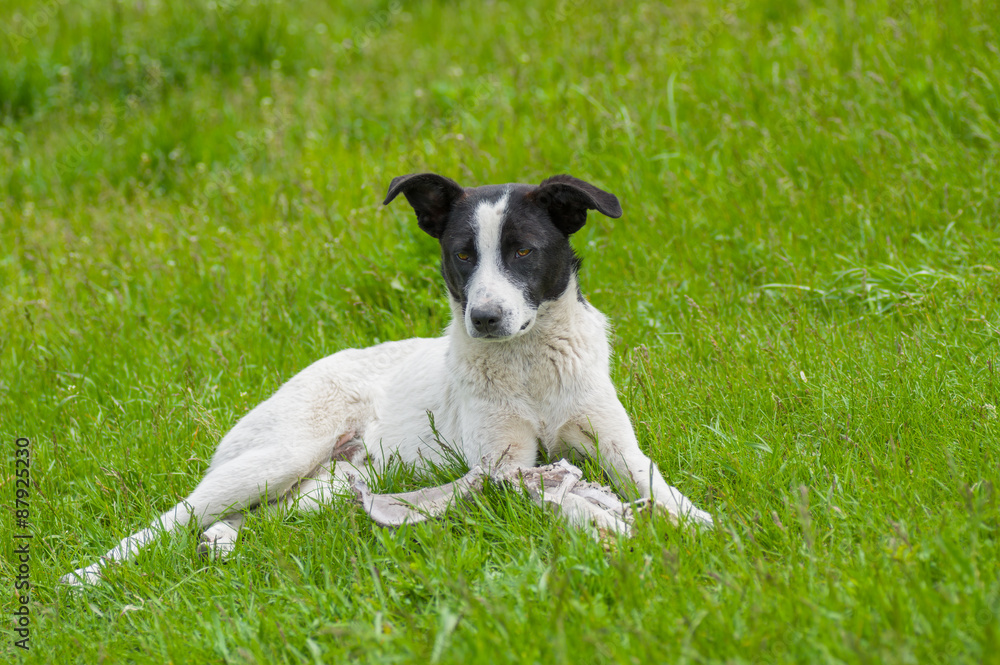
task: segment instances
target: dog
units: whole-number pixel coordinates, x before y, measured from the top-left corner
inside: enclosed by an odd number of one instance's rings
[[[621,493],[632,492],[666,510],[672,517],[711,527],[713,519],[667,482],[641,449],[609,374],[608,322],[581,294],[577,276],[581,263],[570,244],[570,236],[583,227],[590,209],[615,219],[623,214],[617,197],[571,175],[555,175],[536,185],[510,184],[465,188],[441,174],[423,173],[395,177],[382,204],[387,205],[402,193],[414,210],[419,228],[440,242],[441,270],[453,316],[444,336],[386,342],[369,348],[342,350],[307,367],[243,417],[221,441],[205,475],[192,493],[145,529],[126,537],[98,562],[62,577],[67,584],[93,583],[101,579],[103,566],[130,558],[159,535],[194,524],[204,528],[202,550],[223,557],[234,548],[245,510],[259,506],[295,504],[300,510],[316,509],[349,491],[349,482],[363,468],[381,469],[393,455],[405,463],[445,462],[444,440],[465,459],[490,469],[527,469],[534,466],[541,447],[551,459],[571,453],[594,457]]]

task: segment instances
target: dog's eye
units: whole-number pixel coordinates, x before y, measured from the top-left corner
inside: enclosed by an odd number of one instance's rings
[[[466,252],[457,252],[456,255],[459,260],[463,261],[467,261],[470,259],[470,255]]]
[[[528,255],[532,252],[532,249],[528,248],[522,248],[516,251],[518,257],[524,257]]]

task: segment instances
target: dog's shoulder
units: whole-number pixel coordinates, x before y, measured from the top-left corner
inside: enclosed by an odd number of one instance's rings
[[[611,327],[606,316],[580,295],[567,293],[563,298],[543,305],[544,309],[542,318],[543,325],[539,325],[537,345],[551,350],[554,345],[562,353],[578,358],[585,358],[591,361],[606,360],[609,352],[608,338]]]

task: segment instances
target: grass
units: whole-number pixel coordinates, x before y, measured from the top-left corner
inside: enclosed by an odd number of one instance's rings
[[[612,2],[388,2],[337,6],[301,1],[61,2],[15,0],[0,7],[0,438],[11,461],[18,435],[32,440],[30,651],[1,647],[26,662],[684,662],[975,663],[1000,654],[1000,600],[998,522],[1000,363],[1000,58],[996,7],[987,2],[806,3],[789,0],[620,5]],[[608,552],[515,494],[494,491],[444,520],[393,532],[376,529],[347,502],[317,514],[251,517],[231,564],[207,564],[196,557],[194,533],[165,539],[97,587],[71,594],[56,577],[95,558],[193,489],[220,437],[239,417],[305,365],[340,348],[439,332],[448,320],[435,243],[420,232],[405,205],[379,205],[391,176],[422,170],[438,171],[465,184],[532,182],[567,171],[618,194],[626,214],[617,221],[594,216],[573,241],[584,260],[583,291],[615,322],[613,374],[641,441],[671,482],[716,516],[718,529],[700,534],[653,520]],[[17,606],[13,555],[2,559],[5,625]],[[393,469],[383,486],[399,490],[421,481],[413,469]],[[18,530],[9,509],[0,518],[7,553]],[[14,465],[3,471],[3,502],[15,503]]]

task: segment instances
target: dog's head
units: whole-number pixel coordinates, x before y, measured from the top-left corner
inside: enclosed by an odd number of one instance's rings
[[[540,304],[564,294],[580,262],[569,244],[569,236],[584,226],[588,210],[596,210],[610,217],[618,217],[623,213],[615,196],[579,179],[566,175],[552,176],[538,185],[513,184],[463,188],[452,180],[436,174],[426,173],[395,177],[391,183],[384,204],[388,204],[402,192],[415,211],[420,228],[440,241],[442,252],[442,272],[451,296],[462,312],[469,337],[499,340],[510,339],[532,328]]]

